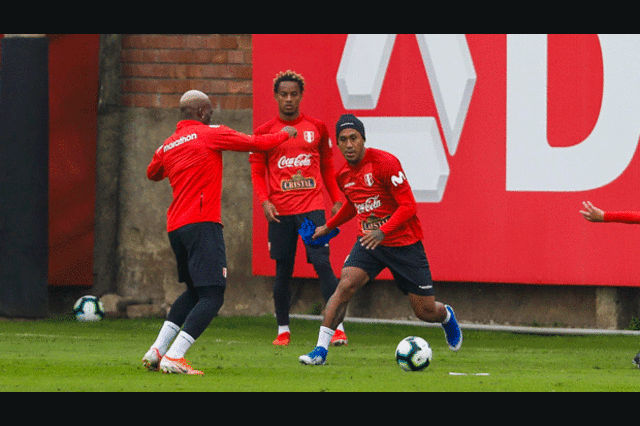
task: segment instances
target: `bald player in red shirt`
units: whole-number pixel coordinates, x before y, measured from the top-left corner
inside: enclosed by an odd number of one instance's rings
[[[348,200],[337,214],[324,225],[316,228],[313,239],[326,235],[332,230],[355,217],[358,224],[358,238],[344,264],[337,289],[327,304],[316,347],[310,353],[299,357],[301,363],[307,365],[321,365],[325,363],[329,342],[337,324],[343,320],[350,300],[359,289],[378,275],[385,268],[389,268],[396,284],[403,293],[409,295],[410,302],[417,317],[426,322],[434,322],[442,324],[449,349],[456,351],[461,347],[462,335],[452,308],[435,300],[432,278],[422,242],[423,234],[417,211],[416,202],[406,176],[398,159],[390,153],[378,149],[365,147],[365,131],[363,123],[352,114],[341,115],[336,125],[337,144],[347,162],[336,174],[336,181]]]
[[[290,70],[278,74],[274,80],[274,96],[278,106],[278,116],[261,125],[255,130],[255,134],[275,132],[285,126],[293,126],[298,130],[298,136],[268,151],[253,153],[249,156],[254,190],[263,208],[268,225],[269,256],[276,261],[276,271],[273,287],[273,295],[278,332],[273,344],[285,346],[290,343],[289,313],[291,302],[291,291],[289,283],[293,273],[299,229],[306,218],[312,221],[316,226],[326,224],[325,214],[324,189],[326,188],[333,205],[331,214],[335,214],[342,205],[340,192],[334,178],[333,154],[326,125],[321,121],[300,112],[300,106],[305,86],[304,77]],[[334,292],[338,282],[329,260],[329,245],[314,246],[305,244],[307,262],[312,264],[319,278],[322,296],[326,302]],[[348,341],[343,326],[339,324],[332,340],[332,345],[345,345]]]
[[[174,196],[167,213],[167,230],[170,243],[176,257],[179,281],[186,283],[187,289],[173,304],[155,342],[143,358],[143,365],[150,370],[161,370],[166,373],[191,374],[202,375],[202,371],[193,369],[184,358],[185,353],[217,314],[223,303],[226,284],[226,258],[221,219],[221,201],[223,170],[222,151],[251,151],[272,149],[297,134],[297,130],[289,125],[271,134],[256,136],[247,135],[222,125],[210,125],[214,108],[207,95],[197,90],[185,92],[180,101],[181,120],[177,123],[176,130],[155,152],[147,170],[149,180],[158,181],[168,178]]]

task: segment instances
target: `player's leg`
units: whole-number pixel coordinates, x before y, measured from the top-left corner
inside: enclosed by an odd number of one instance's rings
[[[422,296],[414,294],[409,294],[410,302],[415,314],[420,320],[431,323],[443,323],[447,317],[447,311],[444,304],[436,301],[434,296]]]
[[[414,294],[409,294],[411,305],[417,317],[423,321],[433,323],[440,323],[445,333],[445,338],[451,350],[456,351],[461,347],[462,341],[462,333],[456,319],[453,309],[449,306],[436,301],[434,296],[422,296]]]
[[[144,367],[151,371],[157,371],[161,360],[178,334],[186,316],[197,302],[197,296],[188,289],[193,286],[188,269],[188,252],[183,241],[184,229],[181,228],[168,234],[170,244],[176,258],[179,282],[183,282],[187,285],[187,289],[173,304],[159,332],[155,341],[144,356],[142,360]]]
[[[298,235],[295,226],[295,221],[293,216],[279,216],[280,223],[274,222],[269,223],[268,233],[270,249],[270,257],[276,261],[276,272],[273,284],[273,294],[274,306],[278,328],[277,338],[273,342],[274,345],[286,346],[290,341],[289,316],[292,296],[290,285],[290,281],[293,274],[295,259],[297,239]]]
[[[312,264],[319,279],[322,294],[325,304],[336,290],[339,281],[334,272],[330,262],[330,251],[329,244],[321,247],[305,245],[307,257],[307,262]],[[317,227],[326,224],[325,214],[324,210],[317,210],[296,216],[298,229],[306,217],[310,219]],[[331,346],[346,345],[348,342],[343,323],[339,323],[331,340]]]
[[[331,266],[329,258],[329,247],[314,247],[306,246],[308,258],[312,264],[318,276],[321,288],[321,292],[326,305],[331,297],[337,289],[339,281],[335,275]],[[342,321],[336,328],[334,335],[331,340],[331,346],[337,346],[346,345],[348,341]]]
[[[329,299],[326,306],[323,321],[319,333],[317,344],[313,351],[308,354],[300,356],[299,360],[302,364],[311,365],[320,365],[324,364],[330,343],[333,336],[338,325],[343,322],[347,310],[348,304],[358,290],[369,281],[369,275],[365,270],[355,267],[345,267],[342,271],[341,278],[335,292]]]
[[[186,353],[194,343],[206,329],[218,313],[224,302],[224,297],[225,287],[217,285],[211,285],[202,287],[195,287],[193,292],[197,294],[197,302],[190,311],[186,318],[182,329],[167,352],[161,363],[161,367],[164,372],[190,374],[201,374],[203,373],[192,369],[184,358]]]
[[[167,352],[171,344],[179,334],[182,325],[185,319],[197,302],[197,296],[192,290],[188,289],[176,299],[171,307],[166,319],[161,328],[156,340],[143,358],[142,362],[145,367],[151,371],[158,371],[160,362]]]
[[[435,300],[435,294],[429,264],[422,243],[418,242],[407,246],[397,247],[383,247],[379,254],[384,253],[386,263],[393,275],[396,283],[401,290],[410,297],[411,305],[417,317],[425,322],[438,323],[442,325],[448,345],[451,350],[456,351],[460,348],[462,341],[462,333],[458,325],[453,309]]]
[[[183,237],[188,253],[188,270],[193,284],[189,286],[190,296],[189,302],[197,301],[182,319],[186,308],[178,313],[176,309],[175,321],[183,321],[182,329],[160,363],[160,367],[164,372],[188,374],[202,374],[202,372],[193,369],[189,366],[184,358],[185,354],[217,314],[224,301],[224,293],[226,286],[226,256],[221,224],[206,222],[185,226],[187,231]]]

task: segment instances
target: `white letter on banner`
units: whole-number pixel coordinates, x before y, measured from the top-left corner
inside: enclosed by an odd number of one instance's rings
[[[345,109],[375,109],[389,62],[395,39],[395,34],[349,34],[345,46],[337,74],[337,82]]]
[[[640,132],[640,35],[610,35],[599,35],[603,64],[603,92],[601,108],[598,120],[591,134],[579,144],[569,147],[551,147],[546,139],[547,117],[547,35],[507,35],[507,114],[506,191],[583,191],[601,187],[615,180],[628,166],[636,150]]]
[[[449,174],[449,167],[438,127],[434,117],[362,117],[361,119],[365,127],[367,142],[369,146],[393,153],[401,163],[414,195],[417,202],[441,202]],[[408,141],[417,141],[421,143],[414,143],[410,149],[397,149]]]
[[[417,39],[438,112],[445,139],[450,155],[455,154],[464,124],[477,78],[474,66],[466,39],[465,34],[416,34]]]

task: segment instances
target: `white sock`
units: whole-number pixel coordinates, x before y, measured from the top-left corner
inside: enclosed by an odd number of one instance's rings
[[[180,329],[177,325],[169,321],[165,321],[160,331],[156,340],[151,347],[153,348],[157,348],[161,355],[164,355],[167,351],[171,343],[179,333]]]
[[[286,332],[290,332],[289,326],[287,325],[283,326],[278,326],[278,335],[279,335]]]
[[[318,346],[328,349],[332,336],[333,338],[334,330],[331,329],[323,326],[320,327],[320,328],[318,340],[317,345]]]
[[[451,317],[451,314],[449,310],[445,308],[447,315],[445,319],[442,323],[443,324],[447,324]]]
[[[193,337],[181,330],[178,335],[166,354],[166,356],[170,358],[177,359],[183,358],[185,354],[194,342],[196,340]]]

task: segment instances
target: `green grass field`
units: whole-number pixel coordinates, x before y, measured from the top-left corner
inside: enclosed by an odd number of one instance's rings
[[[447,349],[441,329],[407,325],[345,323],[350,345],[330,349],[326,366],[302,366],[297,357],[311,350],[316,342],[319,322],[300,319],[292,319],[292,344],[287,347],[273,347],[275,320],[271,317],[222,317],[215,320],[187,354],[194,367],[205,372],[204,376],[169,375],[146,371],[139,362],[156,335],[163,320],[106,320],[96,323],[78,323],[73,320],[21,321],[0,320],[0,392],[104,391],[109,392],[189,391],[252,392],[365,392],[524,391],[539,392],[562,391],[637,391],[640,372],[630,361],[640,348],[640,342],[637,336],[547,336],[497,332],[465,330],[463,348],[456,354]],[[419,335],[431,343],[434,355],[431,366],[420,372],[404,372],[395,364],[394,351],[398,341],[409,335]],[[451,372],[467,374],[451,376]]]

